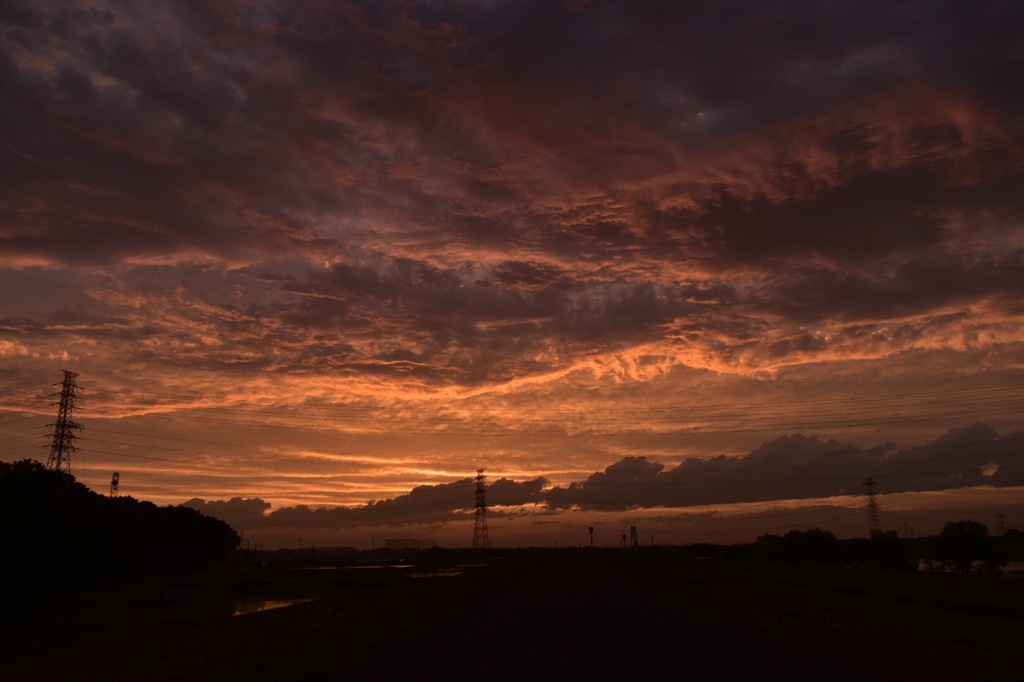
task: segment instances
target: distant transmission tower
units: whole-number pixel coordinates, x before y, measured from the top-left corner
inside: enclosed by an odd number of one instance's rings
[[[876,500],[875,491],[876,482],[870,476],[865,479],[863,485],[867,499],[866,507],[868,512],[868,516],[869,530],[872,537],[882,532],[880,517],[880,506]]]
[[[483,469],[478,469],[476,479],[475,477],[476,485],[475,520],[473,542],[473,549],[486,549],[490,547],[490,539],[489,541],[486,513],[487,509],[486,500],[485,478]]]
[[[51,447],[47,463],[47,468],[53,470],[71,474],[70,459],[71,453],[76,450],[74,444],[75,432],[83,427],[73,419],[73,412],[75,404],[77,387],[75,379],[79,374],[63,369],[64,378],[59,396],[57,421],[47,426],[54,426]]]
[[[115,498],[119,496],[119,472],[113,472],[110,487],[110,497]]]

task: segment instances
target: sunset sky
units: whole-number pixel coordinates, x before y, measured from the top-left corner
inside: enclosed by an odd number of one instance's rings
[[[972,517],[998,528],[1024,526],[1024,8],[1017,0],[841,2],[255,1],[146,3],[111,0],[6,0],[0,11],[0,460],[47,459],[54,398],[64,368],[79,373],[78,434],[71,473],[104,495],[116,470],[123,494],[161,504],[188,504],[225,519],[266,548],[306,543],[370,547],[390,538],[419,537],[461,547],[472,542],[475,471],[487,470],[490,535],[495,545],[584,543],[591,525],[600,544],[614,544],[635,524],[643,542],[748,541],[764,533],[819,526],[846,537],[868,534],[862,481],[875,477],[884,527],[919,536],[936,532],[944,521]]]

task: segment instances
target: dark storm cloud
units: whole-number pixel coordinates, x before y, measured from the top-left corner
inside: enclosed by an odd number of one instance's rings
[[[1020,276],[1024,254],[1000,254],[979,254],[971,258],[963,258],[955,254],[937,254],[929,259],[913,260],[875,271],[811,265],[798,266],[767,283],[758,293],[765,307],[775,310],[795,323],[804,324],[831,318],[844,324],[885,319],[898,319],[918,311],[963,310],[974,302],[987,301],[1007,306],[1014,299],[1012,282]],[[835,310],[836,302],[842,302],[842,309]]]
[[[239,286],[238,300],[209,300],[194,286],[167,297],[146,292],[155,319],[117,327],[157,362],[189,348],[204,368],[340,369],[473,385],[568,368],[597,356],[652,344],[686,346],[713,368],[853,356],[862,336],[876,355],[951,344],[971,327],[1020,326],[1015,297],[1024,266],[1022,242],[1024,143],[1019,122],[1024,64],[1018,38],[1024,11],[1014,2],[774,3],[770,6],[701,2],[592,2],[574,8],[551,2],[439,3],[242,2],[228,6],[189,2],[161,7],[115,1],[90,3],[16,2],[5,5],[0,43],[0,87],[11,104],[0,110],[0,258],[11,268],[39,267],[134,275],[97,288],[147,282],[157,291],[171,288],[181,267],[198,263],[267,287]],[[97,330],[123,314],[91,306]],[[46,325],[18,314],[20,328]],[[167,268],[137,276],[141,263]]]
[[[127,214],[143,225],[171,227],[170,242],[153,242],[162,251],[191,239],[218,250],[232,250],[228,237],[243,226],[229,216],[207,217],[212,207],[230,211],[240,202],[254,209],[382,205],[373,190],[394,190],[411,211],[457,207],[458,195],[425,192],[423,180],[392,175],[423,157],[430,166],[453,154],[462,162],[435,166],[455,177],[476,201],[527,181],[499,171],[495,182],[479,176],[496,167],[505,136],[524,138],[535,148],[556,151],[557,168],[573,167],[582,178],[667,172],[678,163],[663,150],[700,150],[714,141],[888,91],[913,74],[924,82],[950,83],[965,94],[983,96],[986,115],[1008,123],[1020,66],[998,48],[1019,13],[1010,3],[986,3],[978,9],[910,3],[865,6],[781,4],[765,10],[700,3],[595,3],[576,13],[549,2],[435,7],[394,2],[374,7],[259,2],[231,13],[190,8],[153,12],[111,3],[111,10],[85,10],[40,4],[12,12],[12,43],[21,42],[52,57],[54,70],[28,69],[7,52],[3,73],[20,106],[8,112],[18,151],[43,163],[46,173],[132,198],[131,207],[94,206],[99,214]],[[732,211],[771,209],[719,194],[706,197],[701,216],[730,233],[728,247],[766,245],[760,233],[805,238],[850,231],[821,226],[837,218],[829,209],[856,201],[859,212],[880,205],[907,206],[935,186],[936,176],[910,178],[853,172],[853,183],[809,202],[803,221],[764,217],[762,230],[751,233]],[[876,131],[854,127],[845,140],[823,141],[855,163],[880,151]],[[933,125],[913,128],[915,150],[964,149],[963,131]],[[798,158],[795,167],[770,171],[790,195],[816,180]],[[868,215],[842,218],[884,242],[885,225]],[[314,151],[342,183],[326,182],[302,156]],[[394,139],[355,140],[370,127],[392,130]],[[924,225],[917,239],[903,227],[891,237],[916,244],[933,233]],[[939,157],[930,172],[944,178],[950,170]],[[40,120],[50,119],[49,146],[44,145]],[[199,198],[209,184],[228,195]],[[23,179],[21,187],[43,182],[38,172]],[[349,183],[336,175],[348,170],[363,176]],[[500,206],[524,195],[492,196]],[[881,246],[870,238],[855,243],[861,249]],[[695,122],[702,111],[712,123]]]
[[[1024,433],[999,434],[989,425],[979,424],[970,427],[952,429],[926,445],[903,449],[889,442],[865,449],[857,445],[795,434],[766,442],[747,455],[686,459],[671,470],[642,456],[628,457],[580,482],[546,491],[544,495],[552,508],[578,508],[610,511],[650,507],[676,507],[854,495],[862,494],[861,482],[869,475],[879,482],[878,492],[888,493],[943,490],[984,485],[1003,487],[1024,485],[1024,470],[1021,465],[1024,448]]]
[[[214,45],[227,35],[184,23],[195,16],[127,5],[85,20],[67,15],[67,6],[34,3],[29,24],[12,30],[0,69],[4,90],[14,95],[15,107],[6,107],[2,123],[8,140],[4,164],[9,212],[6,227],[25,236],[10,240],[7,251],[13,256],[45,255],[67,262],[107,262],[130,258],[164,258],[228,255],[256,248],[297,249],[316,238],[299,223],[281,214],[280,208],[318,200],[317,192],[301,181],[302,167],[293,165],[293,173],[281,174],[270,163],[299,153],[323,128],[309,123],[303,139],[290,136],[284,119],[296,113],[288,102],[254,96],[252,79],[255,54],[234,63],[231,44]]]
[[[281,528],[351,528],[359,526],[396,525],[415,523],[442,523],[463,519],[475,505],[475,483],[470,477],[453,483],[419,486],[404,495],[389,499],[370,502],[364,506],[347,508],[337,507],[312,508],[307,506],[287,507],[268,512],[270,505],[261,499],[248,499],[236,498],[226,501],[189,500],[185,505],[246,529]],[[541,478],[520,482],[502,478],[487,485],[487,498],[489,506],[498,508],[490,510],[492,515],[499,518],[505,514],[499,507],[538,504],[541,489],[547,482]]]
[[[409,361],[436,362],[447,354],[459,353],[459,366],[476,373],[478,367],[493,377],[522,371],[523,356],[554,345],[594,350],[622,347],[683,316],[690,315],[717,301],[726,290],[712,291],[689,283],[665,287],[650,283],[570,280],[559,269],[527,262],[504,261],[489,273],[484,269],[442,269],[406,259],[393,259],[374,266],[337,264],[329,270],[312,272],[303,281],[291,280],[284,287],[301,296],[301,302],[287,314],[307,328],[344,328],[349,341],[358,345],[358,338],[377,349],[361,359],[390,360],[401,351]],[[543,369],[560,368],[565,361],[554,360]],[[392,329],[390,344],[381,342]]]
[[[495,283],[513,288],[531,289],[538,290],[568,285],[569,281],[564,271],[558,268],[537,263],[509,261],[497,265],[494,272]]]
[[[229,500],[206,501],[197,497],[184,502],[183,506],[189,507],[224,521],[236,529],[250,529],[262,527],[265,521],[265,515],[270,509],[271,505],[262,499],[237,497]]]
[[[1024,173],[1014,172],[992,179],[973,181],[969,187],[956,187],[957,179],[925,169],[914,172],[866,173],[852,177],[843,185],[817,193],[814,197],[777,202],[764,197],[741,199],[725,194],[709,201],[697,222],[728,235],[723,247],[731,255],[743,261],[761,261],[793,256],[795,245],[807,255],[818,255],[840,264],[871,268],[871,261],[894,254],[930,256],[947,237],[948,213],[957,210],[976,210],[980,213],[995,209],[1019,215],[1024,211],[1024,203],[1009,189],[1024,182]]]

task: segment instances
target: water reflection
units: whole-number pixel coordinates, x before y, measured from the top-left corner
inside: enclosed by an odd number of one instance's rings
[[[304,572],[307,571],[345,571],[368,570],[391,569],[406,569],[415,568],[415,564],[362,564],[358,565],[332,566],[304,567],[299,567],[292,570]]]
[[[312,601],[316,601],[316,598],[281,598],[279,599],[259,599],[239,600],[235,602],[233,617],[280,608],[292,606],[298,604]]]
[[[423,572],[418,572],[410,573],[407,577],[415,579],[422,578],[447,577],[452,577],[460,575],[463,571],[456,569],[449,569],[447,570],[438,570]]]

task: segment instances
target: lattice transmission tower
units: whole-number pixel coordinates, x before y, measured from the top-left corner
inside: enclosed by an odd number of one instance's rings
[[[867,477],[862,485],[865,489],[865,494],[867,498],[866,508],[868,513],[869,532],[872,537],[882,532],[880,517],[880,506],[877,501],[875,493],[875,487],[876,483],[871,476]]]
[[[83,427],[73,419],[73,413],[77,396],[77,386],[74,380],[79,374],[63,369],[64,377],[63,383],[55,384],[61,386],[58,403],[52,404],[58,407],[57,421],[48,425],[53,427],[52,443],[47,463],[47,468],[53,470],[71,474],[70,454],[76,450],[74,445],[75,433]]]
[[[487,515],[486,492],[484,470],[479,468],[475,479],[476,485],[475,519],[473,541],[473,549],[486,549],[490,548],[490,543],[487,524]]]

